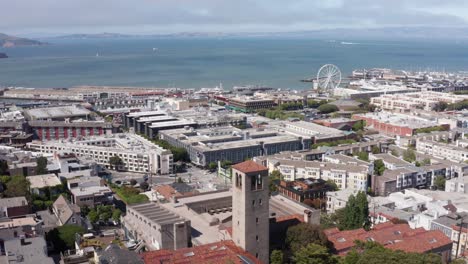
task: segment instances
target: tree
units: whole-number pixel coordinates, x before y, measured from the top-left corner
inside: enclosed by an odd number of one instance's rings
[[[13,176],[6,184],[6,190],[3,194],[7,197],[17,197],[22,196],[29,197],[29,190],[30,182],[23,176]]]
[[[177,147],[172,147],[168,149],[170,149],[173,155],[174,162],[182,161],[185,162],[190,162],[190,158],[188,153],[186,149]]]
[[[208,165],[208,169],[211,171],[215,171],[217,169],[218,165],[216,162],[210,162]]]
[[[109,159],[109,163],[112,169],[116,169],[116,170],[120,169],[120,167],[124,165],[123,160],[118,156],[116,155],[114,156]]]
[[[434,181],[433,185],[439,190],[445,190],[445,185],[446,181],[445,177],[441,176],[437,176],[434,180]]]
[[[377,243],[373,242],[368,242],[356,241],[356,244],[353,250],[346,255],[342,260],[342,264],[360,264],[364,263],[369,264],[379,264],[383,263],[394,264],[406,264],[410,263],[417,264],[443,264],[440,256],[436,254],[432,253],[409,253],[399,250],[395,251],[388,249]]]
[[[369,161],[369,154],[366,152],[363,151],[359,152],[357,156],[359,157],[357,158],[363,161]]]
[[[391,152],[391,156],[392,155],[396,157],[399,157],[400,155],[399,151],[395,149],[394,148]]]
[[[334,180],[328,179],[326,182],[326,184],[330,186],[331,187],[331,191],[338,191],[339,189],[337,185]]]
[[[415,152],[411,149],[408,149],[403,152],[403,159],[408,162],[413,163],[415,160],[416,162],[416,156]]]
[[[56,250],[60,252],[64,251],[68,249],[75,249],[75,240],[76,234],[83,234],[85,230],[83,227],[75,225],[64,225],[50,231],[46,236],[46,240],[52,242]]]
[[[184,183],[183,179],[180,177],[177,178],[177,183]]]
[[[372,153],[375,154],[379,154],[380,152],[380,148],[376,146],[373,146],[372,149]]]
[[[112,212],[112,219],[117,222],[120,222],[120,218],[122,214],[122,211],[119,209],[114,209]]]
[[[138,183],[137,182],[135,179],[131,179],[130,181],[130,185],[133,186],[134,186]]]
[[[424,166],[432,164],[431,163],[431,159],[427,158],[425,158],[421,161],[421,165]]]
[[[278,170],[274,170],[274,171],[270,173],[269,178],[269,188],[270,194],[277,191],[278,189],[276,183],[282,179],[283,177],[281,173]]]
[[[270,257],[270,263],[273,264],[283,264],[284,259],[283,252],[279,250],[273,250]]]
[[[384,162],[380,159],[374,161],[374,174],[379,176],[383,175],[384,172],[386,168],[385,169],[385,165]]]
[[[336,105],[330,104],[324,104],[320,106],[316,109],[318,110],[322,113],[326,113],[325,114],[334,112],[339,111],[339,109]]]
[[[327,247],[330,245],[328,239],[324,233],[321,229],[319,225],[314,225],[303,223],[297,225],[289,227],[287,230],[286,239],[286,243],[289,249],[293,252],[295,252],[305,245],[312,243]]]
[[[310,243],[305,246],[301,247],[298,251],[294,252],[293,259],[296,264],[338,264],[339,260],[337,256],[330,254],[327,248],[323,246],[312,243]]]
[[[362,131],[364,129],[365,125],[365,121],[363,120],[358,120],[357,122],[353,124],[352,129],[352,130],[356,132],[358,131]]]
[[[445,110],[446,108],[447,110],[448,104],[445,102],[439,101],[441,102],[436,103],[433,108],[433,110],[437,112],[441,112]]]
[[[356,196],[352,195],[348,198],[348,201],[344,209],[344,215],[339,224],[339,229],[344,230],[351,230],[361,228],[368,228],[370,225],[369,214],[369,210],[367,196],[365,192],[359,191]]]
[[[91,209],[87,215],[88,218],[91,223],[94,224],[99,220],[99,216],[96,210],[96,209],[92,208],[94,209]]]
[[[47,166],[47,158],[42,156],[37,158],[36,163],[37,163],[36,170],[37,175],[47,174],[48,173]]]

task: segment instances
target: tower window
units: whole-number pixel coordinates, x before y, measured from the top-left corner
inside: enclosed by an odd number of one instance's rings
[[[251,190],[262,190],[263,188],[263,182],[262,175],[259,174],[259,175],[251,177]]]

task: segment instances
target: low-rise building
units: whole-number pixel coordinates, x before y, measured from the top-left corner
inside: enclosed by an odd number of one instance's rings
[[[25,118],[30,121],[34,120],[55,121],[63,121],[73,119],[83,119],[87,120],[90,115],[91,115],[91,111],[88,110],[80,106],[74,105],[72,106],[62,106],[39,108],[34,108],[25,110],[24,113]]]
[[[426,119],[419,117],[402,114],[398,113],[384,112],[373,112],[375,113],[356,114],[351,117],[356,120],[364,120],[367,127],[377,131],[381,133],[386,134],[392,136],[411,136],[417,133],[422,129],[435,128],[449,130],[450,126],[446,124],[440,124],[434,121]]]
[[[103,205],[112,204],[113,198],[113,192],[109,187],[105,186],[89,186],[87,187],[81,187],[71,188],[70,191],[72,195],[72,203],[80,207],[86,206],[89,207],[94,207],[98,205]]]
[[[115,131],[113,124],[109,122],[99,121],[76,121],[72,122],[58,121],[50,121],[38,120],[36,121],[29,121],[28,123],[31,130],[35,139],[43,141],[54,140],[66,139],[73,138],[79,138],[93,136],[99,136],[111,134]]]
[[[72,153],[79,157],[88,157],[93,159],[98,164],[109,168],[114,166],[110,164],[110,157],[119,156],[123,163],[119,165],[119,169],[137,172],[161,174],[168,174],[172,173],[173,167],[173,156],[171,151],[158,146],[142,137],[134,134],[115,134],[101,137],[91,137],[83,140],[61,141],[35,142],[29,143],[28,147],[42,153],[46,153],[53,154],[63,152]]]
[[[357,190],[345,189],[342,190],[326,192],[326,196],[327,200],[326,209],[328,214],[332,214],[336,212],[336,210],[342,209],[345,208],[347,203],[350,196],[353,195],[355,196],[358,192]]]
[[[187,247],[191,245],[191,228],[190,221],[183,218],[163,208],[155,203],[145,203],[126,207],[128,208],[126,214],[122,219],[122,226],[125,232],[126,237],[136,240],[140,244],[139,249],[144,247],[148,250],[157,250],[162,249],[175,250]]]
[[[313,120],[313,123],[319,124],[320,125],[337,129],[345,131],[349,131],[352,130],[353,125],[359,121],[347,118],[330,118],[328,119],[321,119]]]
[[[75,225],[82,226],[83,224],[80,207],[75,204],[71,204],[62,194],[57,199],[52,206],[52,211],[57,218],[59,226],[66,225]]]
[[[298,179],[294,181],[284,181],[282,180],[278,183],[276,185],[280,194],[298,202],[303,202],[306,200],[322,199],[325,198],[327,192],[333,190],[333,187],[325,181],[321,179],[316,179],[310,178],[308,179]]]
[[[47,188],[53,196],[57,191],[56,188],[60,187],[62,183],[61,182],[59,178],[54,174],[45,174],[43,175],[29,176],[25,178],[30,182],[30,192],[39,195],[43,195],[46,191]]]
[[[468,99],[468,96],[464,95],[459,95],[447,93],[430,91],[425,91],[425,92],[398,94],[387,94],[376,97],[371,98],[370,103],[377,106],[381,109],[387,110],[391,110],[401,112],[407,112],[416,109],[423,109],[427,111],[431,110],[441,102],[451,104],[463,101]]]
[[[391,250],[400,250],[412,253],[435,253],[441,255],[443,263],[449,262],[451,258],[452,245],[452,241],[444,235],[441,231],[435,230],[427,231],[421,228],[417,229],[411,229],[409,225],[405,224],[394,224],[390,222],[375,225],[373,229],[369,231],[364,230],[363,228],[355,230],[340,231],[336,228],[329,229],[325,230],[325,234],[339,255],[345,255],[351,251],[355,245],[355,240],[364,241],[373,241],[378,243]]]
[[[48,257],[47,250],[47,245],[45,239],[42,237],[33,237],[29,238],[19,238],[3,241],[4,248],[6,255],[3,259],[2,263],[11,264],[16,263],[33,264],[37,263],[46,264],[55,264],[54,260],[50,257]],[[2,260],[1,257],[0,255],[0,260]]]
[[[248,113],[253,112],[260,109],[267,109],[272,108],[276,106],[276,104],[274,100],[269,98],[260,98],[244,96],[242,97],[238,97],[230,98],[229,100],[228,107],[234,110],[235,110]]]
[[[11,198],[1,198],[0,201],[0,218],[12,218],[26,215],[30,213],[30,207],[25,197],[13,197]]]
[[[416,144],[416,150],[419,152],[443,159],[447,159],[456,162],[463,162],[468,160],[468,149],[459,146],[454,144],[450,144],[439,142],[419,139]]]
[[[446,179],[445,186],[445,191],[448,192],[468,193],[468,176],[464,176],[462,177],[455,178],[447,180]]]

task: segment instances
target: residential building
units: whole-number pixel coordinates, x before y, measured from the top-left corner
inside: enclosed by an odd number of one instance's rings
[[[26,215],[30,213],[31,209],[25,197],[14,197],[10,198],[1,198],[0,201],[0,219],[3,218],[12,218]]]
[[[29,238],[19,238],[3,241],[6,257],[0,256],[0,263],[11,264],[21,263],[28,264],[35,264],[39,263],[44,264],[55,264],[54,260],[50,257],[48,257],[47,250],[47,245],[45,239],[42,237],[33,237]]]
[[[303,202],[306,200],[313,200],[317,199],[321,200],[325,197],[327,192],[333,190],[333,187],[329,185],[325,180],[319,179],[307,178],[309,179],[297,179],[293,181],[286,181],[282,180],[276,184],[279,194],[297,202]]]
[[[133,134],[114,134],[100,137],[92,137],[81,140],[75,140],[64,142],[60,141],[34,142],[28,144],[28,148],[44,153],[53,154],[63,152],[72,153],[79,157],[86,157],[91,158],[99,164],[108,168],[113,167],[110,163],[110,157],[119,156],[123,163],[119,167],[119,169],[137,172],[161,174],[168,174],[172,173],[173,167],[173,154],[168,150],[164,149],[140,136]]]
[[[98,205],[103,205],[112,204],[113,200],[113,192],[109,187],[105,186],[97,186],[93,185],[93,186],[80,187],[70,188],[72,203],[80,207],[86,206],[89,207],[94,207]]]
[[[352,130],[353,125],[359,121],[347,118],[330,118],[328,119],[321,119],[313,120],[312,122],[320,125],[337,129],[344,131],[348,131]]]
[[[191,228],[190,221],[183,218],[176,214],[171,212],[157,204],[151,202],[149,203],[139,204],[126,207],[127,211],[125,216],[122,219],[122,226],[125,232],[126,237],[138,241],[139,245],[138,248],[145,248],[150,251],[153,250],[165,249],[174,250],[185,248],[191,245]]]
[[[80,208],[76,204],[72,204],[61,194],[57,199],[52,206],[52,210],[54,214],[57,217],[59,226],[66,225],[76,225],[81,226],[84,224],[81,216],[81,212]]]
[[[456,162],[463,162],[468,160],[468,149],[459,146],[454,144],[450,144],[439,142],[419,139],[416,144],[416,151],[426,154],[431,155],[437,158],[443,159],[447,159]]]
[[[370,103],[377,106],[381,109],[387,110],[391,110],[399,112],[406,112],[417,109],[423,109],[427,111],[431,111],[438,103],[443,102],[449,104],[460,102],[468,99],[468,96],[464,95],[459,95],[447,93],[430,91],[426,91],[423,93],[419,92],[415,93],[395,94],[387,94],[376,97],[371,98]]]
[[[233,173],[232,204],[232,237],[235,244],[246,251],[258,258],[262,263],[269,263],[269,196],[268,169],[250,160],[232,166]]]
[[[446,180],[445,185],[445,191],[447,192],[451,192],[468,193],[468,176],[465,176],[456,178]]]
[[[31,193],[39,195],[43,195],[46,191],[47,188],[48,190],[51,194],[52,195],[58,192],[57,188],[59,188],[60,187],[62,183],[58,177],[54,174],[45,174],[43,175],[29,176],[25,178],[30,182],[30,187],[29,185],[30,191]]]
[[[296,122],[288,122],[284,123],[284,130],[291,134],[295,134],[299,136],[308,137],[312,137],[312,144],[339,140],[346,139],[353,139],[355,135],[352,133],[347,133],[338,129],[324,126],[309,122],[301,121]]]
[[[56,121],[63,121],[73,119],[83,119],[87,120],[91,113],[92,112],[81,106],[75,105],[70,106],[62,106],[39,108],[26,109],[23,113],[25,117],[28,121],[36,120],[51,121],[49,120]]]
[[[441,255],[443,263],[447,263],[451,260],[452,241],[444,235],[441,231],[435,230],[427,231],[421,228],[415,229],[411,229],[409,225],[405,224],[394,224],[390,222],[375,225],[369,232],[363,229],[340,231],[336,228],[329,229],[325,230],[325,234],[339,255],[345,255],[350,252],[355,245],[355,240],[364,241],[373,241],[378,243],[391,250],[400,250],[412,253],[435,253]]]
[[[330,191],[326,193],[326,200],[327,198],[326,206],[327,214],[332,214],[336,212],[336,210],[342,209],[345,208],[347,203],[350,196],[353,195],[355,196],[358,192],[357,190],[345,189],[337,191]]]

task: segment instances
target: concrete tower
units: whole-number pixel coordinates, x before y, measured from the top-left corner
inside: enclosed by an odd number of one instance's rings
[[[249,160],[242,163],[237,164],[233,166],[233,214],[232,221],[233,239],[234,243],[248,252],[255,256],[264,263],[269,263],[269,200],[268,177],[268,168]]]

